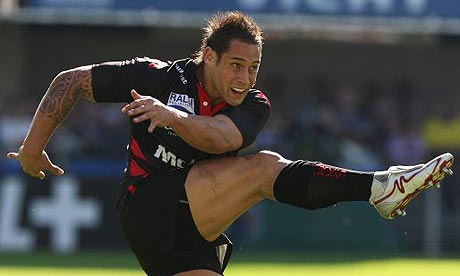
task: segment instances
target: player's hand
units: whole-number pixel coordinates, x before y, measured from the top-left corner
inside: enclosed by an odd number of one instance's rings
[[[34,177],[39,178],[43,180],[45,177],[45,171],[48,171],[54,174],[59,176],[64,174],[64,170],[61,168],[55,165],[50,161],[49,157],[45,151],[43,151],[39,154],[34,154],[25,150],[22,145],[17,152],[9,152],[7,155],[8,158],[17,160],[21,166],[24,172]]]
[[[161,102],[159,100],[149,96],[145,96],[138,94],[134,89],[130,92],[134,100],[130,103],[126,105],[122,108],[122,112],[133,118],[133,122],[138,123],[148,120],[150,120],[150,124],[148,128],[148,132],[152,133],[157,126],[160,127],[171,126],[174,120],[180,116],[181,111],[175,109],[167,106]]]

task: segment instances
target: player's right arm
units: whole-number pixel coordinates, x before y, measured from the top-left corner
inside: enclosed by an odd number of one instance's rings
[[[24,172],[41,179],[45,178],[45,171],[49,171],[57,175],[62,175],[64,172],[61,168],[53,164],[46,153],[45,149],[48,142],[54,132],[70,113],[80,99],[84,99],[90,101],[94,101],[92,86],[92,81],[91,66],[84,66],[61,72],[54,78],[42,99],[37,109],[26,136],[22,144],[17,151],[8,153],[8,158],[15,158],[20,164]]]

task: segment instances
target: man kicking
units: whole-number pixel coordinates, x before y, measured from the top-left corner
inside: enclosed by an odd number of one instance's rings
[[[307,209],[324,208],[344,201],[369,201],[381,216],[388,219],[405,214],[405,207],[421,191],[438,185],[445,176],[452,173],[453,155],[445,153],[424,164],[412,166],[394,166],[385,171],[371,172],[354,171],[305,160],[291,161],[274,152],[264,151],[248,156],[237,156],[238,151],[253,143],[265,124],[269,114],[270,102],[262,92],[254,88],[261,61],[263,40],[261,28],[249,17],[239,12],[227,12],[214,16],[205,27],[201,47],[195,57],[168,62],[147,58],[142,58],[84,66],[62,72],[55,77],[38,107],[26,138],[17,152],[8,153],[8,157],[17,159],[25,173],[44,179],[46,170],[60,176],[65,172],[50,161],[45,149],[49,139],[80,99],[98,102],[121,102],[128,103],[121,109],[130,119],[130,140],[128,150],[128,160],[124,179],[120,186],[117,208],[121,226],[129,246],[147,275],[222,275],[230,257],[231,243],[223,233],[238,217],[261,200],[268,199]]]

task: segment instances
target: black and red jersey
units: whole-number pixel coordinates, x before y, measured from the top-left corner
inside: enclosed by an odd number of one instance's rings
[[[232,120],[240,131],[243,137],[243,148],[253,143],[265,124],[269,114],[270,106],[269,101],[261,91],[252,88],[241,105],[235,107],[222,103],[212,108],[210,97],[200,85],[196,77],[197,64],[191,59],[186,59],[168,62],[147,58],[136,58],[131,60],[103,63],[94,65],[92,69],[92,84],[94,97],[97,102],[132,102],[130,91],[134,89],[142,95],[152,96],[167,105],[194,115],[212,116],[216,114],[224,114]],[[217,156],[229,156],[236,155],[237,151],[230,152],[218,155],[206,153],[189,145],[176,134],[173,129],[167,127],[163,128],[157,127],[152,134],[147,131],[150,122],[146,121],[137,124],[130,121],[130,143],[128,149],[129,158],[126,172],[128,176],[144,176],[162,171],[183,168],[201,160],[213,158]]]

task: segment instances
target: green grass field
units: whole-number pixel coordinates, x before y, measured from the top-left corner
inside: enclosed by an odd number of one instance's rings
[[[234,276],[241,276],[258,275],[271,276],[290,275],[294,276],[301,275],[319,275],[323,276],[336,275],[344,276],[393,275],[433,275],[437,276],[454,275],[459,275],[460,267],[460,259],[435,259],[383,258],[368,258],[361,256],[328,255],[316,256],[298,253],[275,254],[265,253],[260,255],[252,254],[243,254],[235,258],[227,270],[225,275]],[[127,276],[144,275],[131,255],[124,253],[108,253],[89,253],[63,256],[43,253],[28,255],[0,254],[0,276],[7,276],[55,276],[59,275],[72,276]]]

